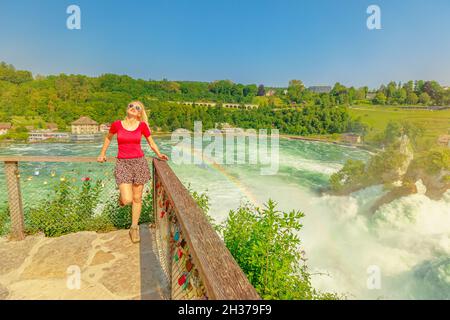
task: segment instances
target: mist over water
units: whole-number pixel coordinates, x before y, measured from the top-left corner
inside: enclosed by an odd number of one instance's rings
[[[300,234],[313,278],[313,285],[320,290],[338,292],[350,298],[372,299],[376,298],[391,299],[450,299],[450,191],[439,201],[431,200],[421,193],[398,199],[381,207],[374,214],[369,214],[369,208],[384,192],[382,186],[374,186],[346,196],[321,195],[318,190],[327,186],[330,175],[340,169],[348,158],[367,160],[370,156],[365,152],[357,149],[330,144],[291,140],[280,140],[280,161],[278,174],[271,176],[261,176],[259,165],[223,165],[219,167],[211,165],[171,165],[183,183],[200,192],[207,192],[211,200],[210,214],[218,221],[225,220],[229,211],[248,201],[261,205],[271,198],[277,202],[279,209],[286,210],[296,209],[304,212],[303,229]],[[101,144],[24,144],[0,147],[0,154],[29,155],[71,155],[96,156],[101,148]],[[380,272],[380,289],[369,289],[368,280],[374,265]],[[171,141],[166,138],[155,138],[164,153],[171,154]],[[113,157],[116,153],[116,145],[112,144],[108,153]]]

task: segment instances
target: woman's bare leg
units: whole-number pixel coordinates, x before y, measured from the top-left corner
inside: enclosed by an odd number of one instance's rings
[[[125,183],[119,185],[120,195],[121,202],[125,205],[127,205],[132,204],[133,198],[133,193],[132,184],[125,184]]]
[[[133,184],[132,187],[132,223],[133,227],[138,225],[142,207],[142,200],[143,186],[142,184],[138,185]]]

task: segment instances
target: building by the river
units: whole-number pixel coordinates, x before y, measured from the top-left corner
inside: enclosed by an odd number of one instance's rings
[[[95,134],[99,132],[99,125],[97,122],[86,116],[83,116],[71,123],[71,128],[72,134]]]
[[[102,139],[102,134],[100,131],[99,124],[92,119],[86,116],[83,116],[71,123],[72,141],[94,141]]]

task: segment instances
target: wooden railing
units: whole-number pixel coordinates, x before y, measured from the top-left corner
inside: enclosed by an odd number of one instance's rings
[[[151,158],[153,165],[153,206],[156,229],[156,237],[161,265],[169,281],[171,295],[171,299],[197,299],[258,300],[260,297],[232,256],[195,201],[166,162]],[[11,218],[11,239],[20,240],[25,238],[24,216],[20,183],[19,162],[39,162],[44,163],[65,162],[91,163],[96,162],[96,157],[58,157],[36,156],[0,156],[0,161],[5,163],[5,175],[8,194],[9,210]],[[115,162],[115,158],[108,158],[107,162]]]
[[[171,299],[236,299],[255,300],[260,298],[255,289],[250,283],[216,232],[208,221],[206,216],[166,162],[153,159],[153,188],[154,210],[157,234],[157,240],[160,251],[161,264],[170,278],[171,286]]]

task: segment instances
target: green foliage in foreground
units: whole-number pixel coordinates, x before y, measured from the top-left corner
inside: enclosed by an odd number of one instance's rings
[[[27,233],[43,232],[46,236],[55,237],[70,233],[81,231],[94,231],[105,232],[120,228],[128,228],[131,224],[131,209],[130,205],[120,209],[116,196],[110,197],[101,209],[102,205],[101,196],[103,189],[101,181],[99,179],[95,184],[90,181],[84,181],[81,187],[75,185],[67,181],[63,181],[55,188],[54,192],[49,199],[39,203],[37,207],[31,208],[26,214],[25,221]],[[143,214],[141,214],[141,223],[149,222],[152,216],[144,213],[152,212],[152,204],[151,193],[147,193],[143,201]]]
[[[223,238],[225,244],[258,293],[263,299],[280,300],[311,300],[315,299],[326,300],[344,298],[334,293],[323,293],[316,290],[311,286],[311,275],[308,271],[303,252],[300,247],[301,241],[298,235],[302,227],[301,220],[304,215],[301,211],[282,212],[276,209],[276,203],[270,200],[260,209],[247,204],[242,205],[236,210],[231,210],[226,221],[220,225],[216,225],[208,213],[209,207],[209,199],[206,194],[202,194],[190,191],[199,206],[204,211],[208,219]]]
[[[9,219],[9,215],[7,210],[3,211],[0,211],[0,236],[3,236],[7,234],[8,230]]]
[[[252,284],[263,299],[301,300],[324,299],[339,299],[338,295],[330,293],[320,293],[311,286],[311,276],[305,263],[304,253],[300,248],[301,241],[298,234],[302,227],[300,220],[304,215],[301,211],[282,212],[277,210],[275,201],[270,200],[261,208],[257,208],[247,205],[242,206],[235,211],[231,211],[223,227],[223,236],[226,245]]]

